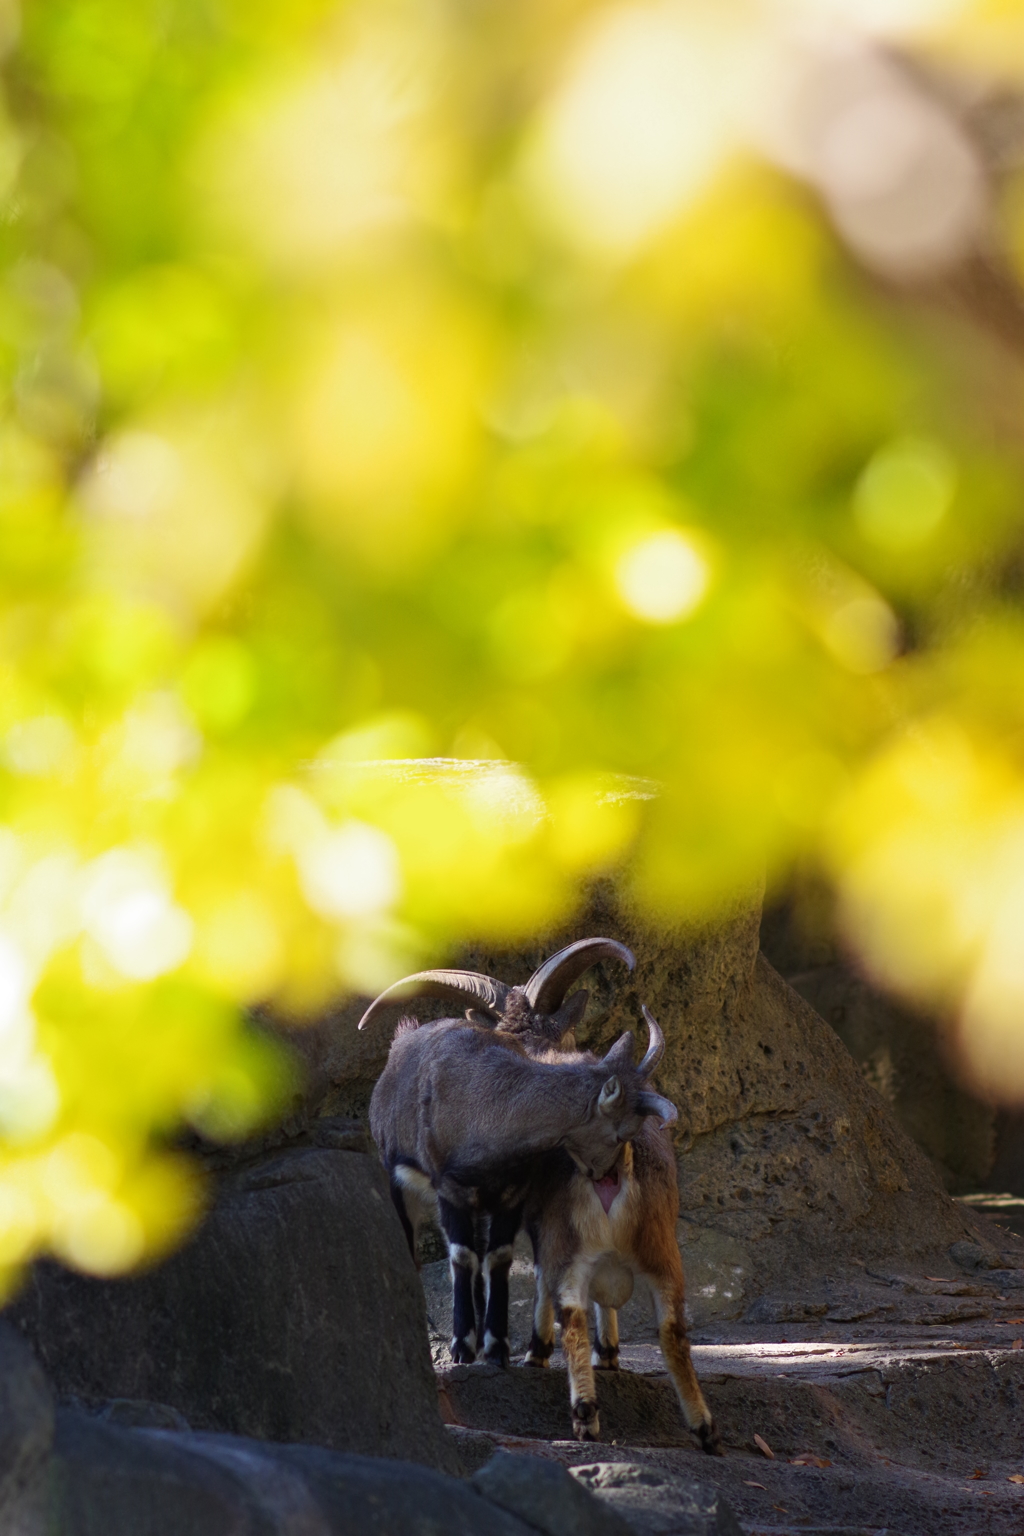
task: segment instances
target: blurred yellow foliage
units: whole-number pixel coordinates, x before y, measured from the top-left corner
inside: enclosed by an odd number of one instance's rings
[[[161,1254],[201,1208],[202,1192],[168,1143],[183,1124],[215,1138],[245,1135],[290,1091],[284,1060],[246,1021],[256,1003],[300,1020],[346,989],[374,990],[469,939],[526,937],[568,912],[587,878],[613,872],[654,917],[707,919],[745,892],[809,863],[835,881],[851,940],[885,985],[953,1016],[967,1071],[983,1092],[1024,1101],[1024,629],[1019,618],[1024,492],[1024,370],[995,304],[1024,274],[1021,149],[995,109],[1018,89],[1024,9],[1016,0],[823,0],[478,6],[420,0],[54,0],[0,11],[0,1266],[6,1284],[41,1250],[103,1275]]]

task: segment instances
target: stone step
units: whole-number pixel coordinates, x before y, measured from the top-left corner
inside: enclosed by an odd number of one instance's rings
[[[1024,1463],[1024,1350],[973,1348],[928,1341],[912,1345],[877,1342],[846,1346],[759,1344],[697,1345],[693,1351],[694,1363],[727,1448],[754,1451],[757,1433],[782,1457],[807,1453],[856,1465],[883,1455],[907,1465],[972,1470],[982,1460]],[[566,1440],[571,1432],[566,1369],[513,1366],[508,1372],[483,1362],[451,1367],[438,1373],[451,1422],[474,1430],[550,1440]],[[646,1446],[691,1445],[674,1389],[654,1347],[626,1346],[621,1371],[596,1373],[602,1442]]]
[[[704,1457],[685,1429],[675,1393],[654,1346],[632,1345],[623,1350],[625,1370],[597,1375],[602,1444],[578,1444],[571,1439],[568,1385],[565,1368],[458,1366],[439,1373],[442,1398],[466,1454],[479,1463],[494,1444],[556,1458],[574,1466],[597,1460],[648,1464],[715,1485],[737,1513],[746,1536],[786,1536],[797,1530],[835,1536],[1017,1536],[1024,1532],[1024,1485],[1010,1481],[1024,1470],[1024,1351],[968,1345],[956,1340],[876,1341],[835,1345],[734,1342],[694,1346],[694,1363],[727,1448],[725,1459]],[[770,1460],[755,1446],[756,1433],[775,1454]]]

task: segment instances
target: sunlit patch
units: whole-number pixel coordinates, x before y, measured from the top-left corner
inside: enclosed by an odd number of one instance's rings
[[[163,691],[145,695],[137,695],[135,705],[101,743],[107,760],[106,779],[112,789],[119,785],[156,791],[166,788],[166,782],[180,769],[197,760],[202,748],[202,739],[189,715],[176,695]]]
[[[968,9],[971,0],[776,0],[779,9],[803,20],[812,20],[818,24],[829,21],[844,23],[855,28],[887,36],[898,36],[939,27]]]
[[[60,716],[50,714],[37,716],[17,722],[8,729],[3,742],[3,757],[9,767],[16,773],[30,777],[44,776],[61,771],[70,765],[75,749],[75,734],[68,722]]]
[[[12,1040],[17,1040],[19,1047],[25,1038],[26,1025],[29,1030],[27,1040],[32,1039],[27,1010],[32,987],[32,974],[24,952],[9,935],[0,932],[0,1057],[9,1050]]]
[[[703,186],[732,142],[722,80],[729,74],[711,35],[693,22],[680,7],[664,3],[615,8],[599,13],[542,125],[531,175],[555,218],[585,244],[626,254],[662,225]]]
[[[89,563],[100,583],[136,599],[156,600],[176,614],[204,611],[231,586],[256,548],[264,530],[268,511],[264,499],[265,460],[256,440],[230,414],[219,419],[207,412],[201,419],[176,420],[161,430],[140,426],[126,429],[110,437],[84,472],[79,485],[80,502],[91,515],[86,524]]]
[[[167,513],[181,488],[184,471],[179,450],[165,438],[153,432],[140,430],[128,430],[106,445],[93,462],[81,483],[84,503],[95,513],[130,518],[143,519]]]
[[[303,69],[270,69],[263,85],[250,86],[203,144],[194,168],[212,222],[235,235],[266,260],[291,269],[320,263],[359,241],[407,222],[430,191],[432,163],[430,132],[423,119],[430,99],[432,52],[428,36],[407,18],[405,27],[363,25],[364,35],[334,58],[321,56]]]
[[[616,565],[615,576],[617,589],[627,608],[638,618],[650,624],[670,624],[688,617],[701,603],[710,582],[710,570],[707,560],[687,535],[674,529],[651,535],[625,552]]]
[[[81,905],[83,928],[98,944],[113,968],[127,979],[147,981],[180,967],[192,948],[193,924],[188,914],[175,903],[155,861],[131,849],[114,849],[94,860],[84,873]]]
[[[398,852],[392,839],[377,828],[352,819],[336,830],[329,830],[309,841],[298,854],[298,865],[303,892],[313,909],[329,918],[358,918],[385,911],[395,903],[401,891],[401,868]]]
[[[61,1106],[61,1092],[51,1064],[40,1052],[8,1063],[2,1059],[4,1054],[0,1046],[0,1135],[10,1144],[15,1146],[36,1141],[52,1130]]]
[[[924,438],[905,438],[889,444],[873,456],[858,480],[854,495],[854,514],[859,528],[866,538],[883,548],[898,550],[915,548],[928,540],[946,517],[955,495],[957,475],[951,455],[938,443]]]

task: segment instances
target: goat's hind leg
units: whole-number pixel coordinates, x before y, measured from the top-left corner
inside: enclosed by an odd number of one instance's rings
[[[562,1306],[560,1316],[563,1352],[566,1358],[570,1386],[573,1432],[579,1441],[593,1441],[599,1438],[600,1429],[590,1345],[587,1314],[585,1302],[572,1301]]]
[[[512,1210],[496,1212],[491,1218],[486,1253],[484,1259],[483,1274],[486,1285],[486,1313],[484,1331],[484,1353],[486,1358],[506,1368],[510,1362],[509,1327],[509,1274],[513,1258],[513,1244],[521,1222],[522,1206]]]
[[[422,1171],[409,1165],[399,1163],[391,1170],[389,1182],[391,1198],[397,1212],[415,1264],[419,1269],[419,1261],[417,1252],[419,1231],[422,1225],[429,1223],[437,1217],[437,1198],[428,1178]]]
[[[595,1304],[596,1322],[596,1335],[591,1358],[591,1362],[595,1369],[611,1370],[615,1371],[619,1370],[619,1335],[616,1309]]]
[[[553,1301],[540,1266],[535,1263],[535,1296],[533,1330],[529,1349],[524,1359],[524,1364],[545,1369],[549,1366],[554,1347],[555,1315]]]
[[[706,1454],[723,1455],[724,1451],[718,1431],[703,1395],[693,1367],[685,1320],[683,1275],[681,1261],[668,1274],[649,1276],[659,1328],[659,1337],[661,1349],[678,1394],[687,1425],[698,1437]]]
[[[474,1223],[473,1212],[455,1207],[442,1198],[439,1202],[439,1216],[448,1245],[453,1291],[453,1323],[451,1352],[454,1363],[471,1363],[476,1359],[477,1339],[474,1294],[474,1287],[480,1265],[474,1247]]]

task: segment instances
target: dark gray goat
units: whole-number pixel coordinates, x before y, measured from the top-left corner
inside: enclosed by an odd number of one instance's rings
[[[634,1036],[626,1031],[601,1061],[589,1054],[556,1050],[581,1019],[588,995],[581,991],[565,1002],[567,989],[599,959],[615,958],[634,968],[631,951],[611,939],[587,939],[568,946],[543,964],[523,987],[512,987],[479,973],[447,970],[421,972],[389,987],[364,1013],[360,1028],[387,1004],[417,996],[434,996],[468,1005],[465,1019],[444,1019],[425,1026],[403,1019],[370,1103],[370,1127],[390,1177],[392,1195],[414,1254],[420,1221],[436,1212],[449,1246],[453,1283],[453,1359],[473,1361],[480,1341],[487,1357],[508,1364],[508,1272],[526,1198],[547,1157],[561,1148],[586,1178],[599,1181],[617,1162],[622,1146],[637,1135],[646,1116],[675,1117],[673,1106],[644,1086],[664,1045],[654,1024],[648,1053],[638,1066],[633,1063]]]

